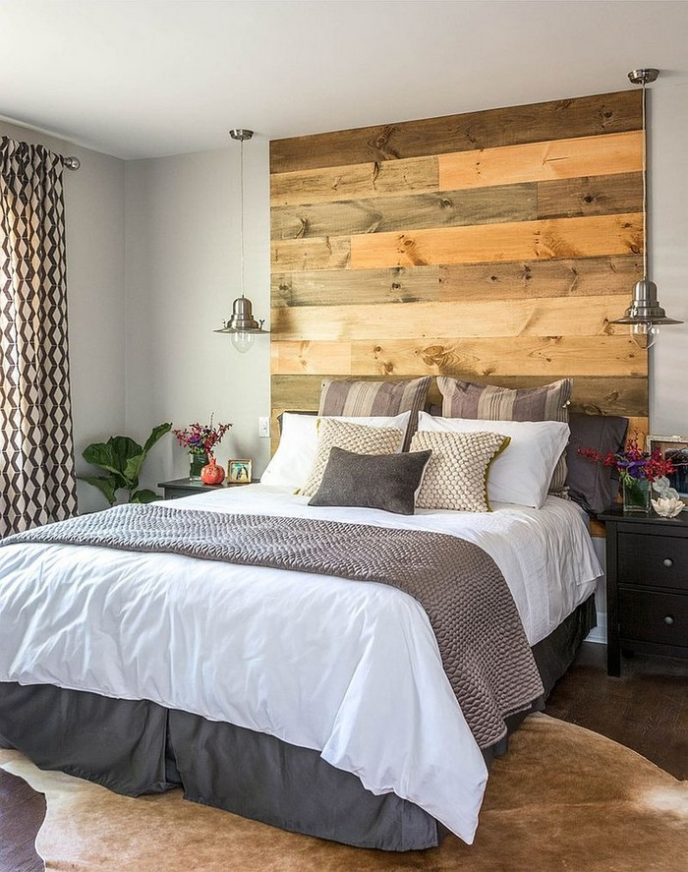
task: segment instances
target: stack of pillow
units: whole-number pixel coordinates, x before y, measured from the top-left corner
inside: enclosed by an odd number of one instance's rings
[[[441,417],[423,413],[431,378],[394,382],[324,381],[318,415],[284,413],[279,447],[262,478],[264,484],[287,486],[310,498],[310,505],[362,506],[413,515],[415,508],[489,512],[493,501],[540,508],[550,493],[565,496],[566,450],[569,439],[569,404],[572,382],[568,378],[538,388],[512,389],[480,385],[442,376],[437,380],[443,399]]]

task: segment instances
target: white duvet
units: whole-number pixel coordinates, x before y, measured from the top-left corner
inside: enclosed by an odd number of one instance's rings
[[[166,554],[137,554],[97,548],[26,544],[0,548],[0,680],[25,684],[46,683],[122,699],[148,699],[164,705],[273,735],[289,743],[315,749],[332,765],[355,774],[375,794],[391,791],[419,805],[468,843],[472,843],[487,777],[485,764],[443,671],[436,641],[424,611],[414,599],[389,586],[265,568],[238,566]],[[481,546],[498,564],[510,587],[531,645],[543,639],[592,591],[601,572],[581,511],[573,504],[550,496],[542,510],[500,505],[490,514],[423,511],[409,518],[363,508],[312,508],[285,489],[257,485],[212,492],[175,501],[174,508],[307,517],[436,531],[462,537]]]

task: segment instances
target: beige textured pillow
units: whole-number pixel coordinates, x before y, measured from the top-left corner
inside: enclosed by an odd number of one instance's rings
[[[308,479],[298,493],[309,496],[314,495],[319,488],[330,454],[330,450],[334,447],[361,454],[392,454],[400,451],[406,431],[394,428],[379,428],[356,424],[334,418],[325,418],[318,421],[318,452]]]
[[[416,503],[417,507],[433,509],[446,509],[475,512],[488,512],[492,510],[489,504],[487,490],[488,475],[491,463],[509,444],[511,438],[490,432],[460,433],[421,431],[414,435],[411,446],[412,451],[432,450],[432,454],[427,465]]]

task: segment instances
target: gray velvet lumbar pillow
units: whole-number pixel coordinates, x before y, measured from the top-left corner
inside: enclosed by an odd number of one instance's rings
[[[319,488],[308,504],[314,506],[350,506],[375,508],[398,514],[414,514],[416,496],[421,484],[425,467],[431,455],[430,450],[398,454],[365,455],[334,447],[330,451],[329,458]]]

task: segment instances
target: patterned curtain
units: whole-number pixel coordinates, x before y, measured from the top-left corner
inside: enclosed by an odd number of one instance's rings
[[[63,159],[40,146],[35,146],[1,137],[0,150],[0,536],[75,515],[76,505],[68,353],[64,210],[62,181]]]

